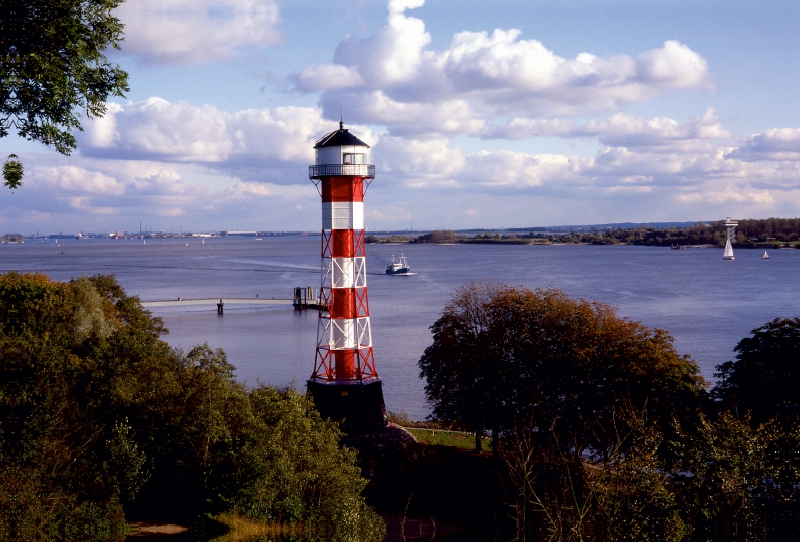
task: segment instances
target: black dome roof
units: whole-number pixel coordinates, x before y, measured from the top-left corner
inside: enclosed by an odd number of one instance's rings
[[[369,148],[371,147],[353,135],[349,133],[349,130],[343,127],[343,122],[340,122],[340,126],[339,130],[333,131],[319,139],[316,143],[314,147],[316,149],[324,147],[343,146],[361,146]]]

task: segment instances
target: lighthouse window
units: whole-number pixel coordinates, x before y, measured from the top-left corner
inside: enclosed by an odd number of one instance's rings
[[[343,164],[365,164],[365,154],[361,153],[343,153]]]

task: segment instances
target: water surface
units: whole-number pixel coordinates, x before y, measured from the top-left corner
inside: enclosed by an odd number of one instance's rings
[[[800,306],[800,250],[771,251],[769,261],[761,260],[762,250],[738,250],[734,262],[723,262],[721,249],[673,250],[647,247],[472,245],[367,245],[369,299],[377,368],[384,381],[384,392],[389,410],[404,410],[413,418],[422,418],[429,413],[416,363],[430,341],[430,328],[455,288],[471,280],[493,280],[529,287],[557,287],[572,295],[616,305],[621,315],[672,332],[678,351],[696,359],[707,379],[712,379],[715,365],[733,358],[733,346],[753,329],[777,317],[796,317]],[[63,252],[55,241],[0,246],[0,268],[21,271],[41,271],[60,281],[86,274],[113,273],[128,292],[146,300],[224,297],[290,297],[293,286],[319,288],[320,237],[251,238],[190,239],[140,240],[67,240]],[[300,388],[312,371],[317,332],[317,312],[296,312],[287,306],[228,306],[223,317],[216,314],[216,307],[160,308],[152,311],[163,318],[171,333],[164,340],[186,350],[203,341],[225,350],[240,379],[252,384],[258,381],[284,386],[294,380]],[[382,273],[392,256],[403,252],[416,276],[387,276]]]

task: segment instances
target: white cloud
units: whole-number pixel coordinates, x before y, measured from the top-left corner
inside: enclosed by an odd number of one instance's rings
[[[616,113],[603,120],[594,120],[581,124],[565,119],[539,119],[515,118],[500,126],[486,126],[481,134],[484,139],[502,138],[509,139],[525,139],[538,136],[558,136],[572,138],[597,138],[603,145],[633,147],[648,147],[653,151],[714,152],[716,140],[727,140],[733,136],[723,128],[713,108],[708,108],[704,114],[685,123],[680,123],[673,119],[665,117],[657,117],[649,119],[628,115],[624,113]]]
[[[418,123],[432,126],[453,123],[477,123],[485,137],[507,137],[515,129],[520,136],[542,135],[597,139],[603,147],[594,155],[500,151],[467,152],[455,146],[449,136],[377,134],[363,127],[355,131],[371,144],[382,192],[392,199],[377,205],[371,223],[404,223],[415,198],[438,199],[453,221],[470,219],[464,209],[475,209],[483,220],[493,220],[489,202],[508,194],[529,201],[552,198],[580,206],[603,202],[603,206],[626,214],[646,197],[662,205],[755,205],[763,208],[797,200],[800,206],[800,164],[786,161],[798,147],[800,129],[774,129],[752,136],[737,148],[713,109],[682,122],[665,117],[647,118],[620,113],[582,123],[567,119],[513,119],[500,128],[489,127],[472,117],[467,103],[455,101],[444,118],[429,104],[404,104]],[[105,120],[87,122],[86,132],[78,136],[85,165],[40,170],[33,178],[67,205],[78,205],[97,214],[114,207],[147,208],[160,217],[183,211],[188,216],[200,209],[218,215],[237,207],[283,201],[282,214],[315,208],[318,196],[306,179],[305,167],[313,161],[313,141],[336,126],[322,119],[320,109],[292,107],[225,112],[212,107],[153,99],[110,107]],[[220,178],[207,186],[201,183],[204,176]],[[426,115],[412,109],[429,107]]]
[[[570,59],[560,57],[536,40],[521,39],[521,31],[497,29],[492,32],[461,32],[454,35],[448,46],[440,50],[426,49],[432,40],[422,20],[404,15],[403,9],[422,5],[422,1],[393,1],[389,3],[388,24],[371,37],[360,39],[350,36],[341,41],[330,64],[309,67],[292,77],[298,89],[308,92],[322,91],[320,102],[327,116],[333,117],[341,104],[353,121],[386,125],[392,134],[432,135],[447,133],[477,134],[484,130],[486,121],[498,117],[525,119],[615,111],[627,104],[638,103],[673,90],[692,88],[709,88],[712,84],[707,63],[699,54],[677,41],[666,41],[661,48],[644,52],[634,57],[622,55],[603,58],[585,52]],[[339,78],[323,77],[319,74],[340,74]],[[448,114],[435,114],[442,109]]]
[[[183,208],[179,207],[162,207],[157,211],[157,216],[168,217],[175,217],[182,216],[186,214],[186,212]]]
[[[683,124],[666,117],[658,117],[646,120],[642,117],[635,117],[620,113],[615,114],[601,122],[592,121],[572,133],[573,136],[595,136],[605,145],[632,147],[666,148],[672,150],[680,149],[686,152],[714,152],[714,140],[726,140],[731,138],[731,134],[722,127],[714,109],[710,107],[703,115]]]
[[[399,221],[406,222],[411,219],[413,215],[411,213],[408,209],[395,205],[388,205],[381,208],[382,209],[371,208],[365,209],[365,217],[373,223],[378,222],[397,222]]]
[[[289,199],[305,198],[317,195],[313,187],[308,183],[292,185],[278,185],[270,183],[258,183],[238,182],[226,192],[227,196],[234,199],[254,197],[277,197]],[[295,206],[299,211],[304,208],[300,205]]]
[[[115,12],[125,26],[125,39],[122,45],[123,52],[136,54],[148,62],[171,64],[198,64],[222,60],[232,57],[238,49],[245,47],[264,47],[277,41],[279,34],[275,27],[278,21],[278,6],[275,0],[132,0],[122,4]]]
[[[54,221],[59,229],[72,222],[77,229],[113,228],[124,222],[133,223],[145,219],[158,229],[166,228],[171,222],[158,222],[159,217],[166,219],[180,217],[184,225],[190,221],[208,228],[210,222],[222,222],[219,227],[228,227],[229,220],[246,221],[253,227],[282,229],[281,220],[303,220],[308,222],[297,229],[314,227],[319,219],[315,214],[301,213],[302,207],[318,209],[319,196],[311,183],[301,177],[298,183],[287,185],[231,180],[227,186],[212,189],[202,183],[204,177],[219,174],[200,165],[177,165],[151,161],[96,158],[77,155],[71,157],[51,156],[54,165],[37,165],[36,156],[25,156],[27,173],[24,188],[0,204],[0,223],[16,222],[29,223],[37,217],[43,226]]]
[[[722,126],[714,108],[708,108],[704,114],[683,123],[667,117],[657,117],[650,119],[628,115],[624,113],[615,113],[602,121],[594,120],[581,124],[569,119],[539,119],[517,118],[511,119],[504,125],[485,126],[480,136],[485,139],[524,139],[540,136],[557,136],[573,138],[594,138],[604,145],[612,146],[633,147],[658,152],[687,152],[702,153],[715,151],[717,141],[731,139],[731,134]]]
[[[712,112],[682,124],[662,118],[617,117],[571,129],[610,139],[629,132],[637,145],[606,145],[593,155],[499,151],[464,152],[447,138],[421,139],[383,135],[372,148],[378,176],[369,193],[368,215],[371,228],[405,227],[411,219],[418,228],[488,224],[527,225],[581,221],[644,220],[723,216],[735,213],[778,215],[777,208],[800,211],[800,162],[767,160],[747,161],[735,157],[731,146],[719,145],[717,120]],[[139,220],[143,217],[179,217],[183,225],[192,220],[204,225],[215,219],[222,229],[234,218],[241,226],[282,229],[291,223],[298,229],[318,229],[318,206],[319,196],[305,177],[306,157],[297,160],[279,150],[260,156],[229,154],[221,163],[190,159],[195,145],[179,139],[169,154],[150,153],[138,159],[124,159],[116,146],[126,139],[130,122],[123,105],[116,120],[121,139],[95,140],[112,146],[95,146],[93,156],[53,157],[49,166],[38,166],[31,157],[22,157],[29,166],[25,187],[0,205],[0,223],[35,212],[52,221],[77,210],[82,221]],[[241,137],[229,146],[257,150],[264,124],[258,112],[213,113],[222,115],[223,134],[240,133]],[[276,126],[274,111],[264,112],[272,130],[289,137]],[[305,144],[326,130],[294,136]],[[229,173],[247,163],[246,177]],[[275,170],[283,172],[279,183],[268,176]],[[201,117],[209,111],[202,108],[189,109]],[[766,131],[763,140],[774,139],[776,131]],[[256,127],[248,133],[246,118]],[[206,184],[205,178],[216,177],[221,180]],[[121,156],[106,157],[111,150]],[[183,134],[179,125],[170,127]]]
[[[748,161],[768,160],[787,161],[800,161],[800,128],[772,128],[764,131],[764,133],[750,136],[744,143],[729,154],[730,157]]]
[[[98,171],[90,171],[86,169],[69,165],[40,169],[34,169],[31,174],[30,184],[38,191],[48,191],[60,194],[98,194],[121,195],[125,192],[124,184],[113,177]]]
[[[288,177],[283,168],[310,165],[314,159],[313,145],[317,138],[336,127],[334,123],[323,120],[318,108],[284,107],[269,109],[251,109],[225,113],[210,105],[197,106],[182,102],[171,103],[156,96],[143,101],[110,107],[104,119],[86,121],[85,132],[77,134],[82,155],[93,157],[130,159],[205,165],[230,171],[242,175],[261,175],[280,182],[298,182],[296,177]],[[355,127],[355,131],[366,140],[374,143],[378,139],[368,130]]]
[[[305,69],[299,74],[293,77],[295,83],[299,88],[318,89],[328,90],[364,86],[364,81],[356,68],[333,64],[327,64],[319,66],[312,66]]]
[[[705,146],[677,145],[670,149],[660,146],[602,147],[595,156],[555,154],[534,154],[506,151],[486,151],[469,153],[447,147],[447,140],[428,141],[428,154],[419,154],[417,160],[409,159],[423,149],[422,142],[389,136],[381,139],[375,154],[395,165],[379,172],[379,176],[391,175],[392,185],[414,194],[403,193],[402,197],[440,202],[442,212],[456,208],[481,209],[481,218],[508,219],[505,213],[488,210],[504,195],[513,195],[521,201],[535,202],[555,198],[560,205],[596,208],[599,202],[606,215],[631,217],[641,205],[648,205],[657,212],[666,209],[681,213],[681,205],[696,205],[696,211],[708,216],[709,209],[735,204],[748,208],[768,209],[779,203],[800,206],[800,165],[770,162],[750,163],[730,157],[730,148],[718,146],[712,139],[725,134],[705,127],[717,124],[711,113],[684,126],[670,122],[644,123],[641,131],[690,138],[692,134],[709,138]],[[425,156],[431,156],[432,160],[426,163]]]
[[[708,189],[701,191],[696,191],[677,195],[676,199],[681,202],[690,203],[704,203],[716,205],[721,205],[750,203],[759,205],[772,204],[776,201],[767,191],[761,190],[740,189],[742,187],[729,186],[725,186],[717,189]]]
[[[391,14],[401,13],[406,10],[415,8],[420,7],[424,5],[425,0],[388,0],[388,9]]]
[[[373,154],[375,164],[380,173],[411,173],[415,175],[436,176],[448,176],[456,174],[462,170],[466,158],[461,150],[449,148],[447,139],[427,140],[408,139],[394,136],[384,136],[375,147]]]
[[[467,154],[464,169],[459,177],[472,186],[479,187],[483,190],[495,190],[505,188],[521,189],[541,186],[547,183],[557,183],[570,176],[569,157],[561,155],[532,155],[524,153],[507,151],[485,152]]]

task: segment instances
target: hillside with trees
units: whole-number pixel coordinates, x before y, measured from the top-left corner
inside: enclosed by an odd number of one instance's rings
[[[443,529],[465,529],[481,537],[524,540],[662,541],[791,540],[800,527],[800,408],[797,397],[800,320],[780,319],[764,324],[738,343],[736,358],[717,367],[717,386],[710,390],[692,359],[676,353],[669,333],[620,318],[612,306],[570,297],[557,290],[534,290],[497,284],[467,284],[457,291],[432,327],[432,342],[418,362],[433,412],[427,428],[471,430],[480,453],[470,453],[442,445],[365,445],[319,417],[311,402],[295,389],[239,385],[223,352],[202,344],[184,354],[159,339],[167,330],[109,276],[82,277],[63,284],[43,275],[10,273],[0,276],[0,515],[0,538],[5,540],[122,541],[130,518],[166,517],[192,527],[192,539],[207,540],[219,535],[219,518],[231,517],[273,528],[274,538],[314,541],[377,541],[384,537],[384,523],[369,504],[399,518],[429,517]],[[377,473],[368,486],[360,471],[367,456],[378,461]]]
[[[669,247],[694,246],[724,246],[726,235],[724,220],[705,223],[699,222],[687,227],[656,228],[645,224],[638,227],[625,227],[582,229],[560,229],[547,232],[535,230],[524,233],[480,233],[468,235],[451,230],[436,230],[428,234],[413,236],[396,235],[385,237],[373,235],[367,237],[367,243],[478,244],[568,244],[625,245]],[[795,248],[800,244],[800,218],[739,219],[735,243],[736,248],[752,248],[778,245]]]
[[[307,398],[293,390],[260,385],[250,389],[236,382],[223,352],[203,344],[186,353],[171,348],[158,337],[167,332],[161,320],[143,310],[137,298],[127,296],[111,276],[82,277],[66,283],[52,281],[43,275],[10,273],[0,276],[0,353],[0,532],[4,540],[108,541],[124,539],[129,516],[169,517],[193,526],[199,540],[216,523],[212,518],[225,511],[278,527],[296,526],[307,540],[380,541],[384,531],[383,521],[367,506],[361,494],[366,483],[351,451],[340,446],[337,426],[321,418]]]
[[[800,323],[797,319],[777,320],[755,330],[736,347],[737,358],[718,367],[719,384],[710,392],[691,358],[676,354],[669,333],[620,318],[611,306],[571,298],[557,290],[535,290],[488,283],[472,284],[457,290],[432,328],[433,342],[418,362],[433,409],[431,420],[474,431],[477,437],[489,431],[504,468],[496,470],[503,489],[498,496],[510,511],[516,540],[668,541],[794,540],[800,527],[800,460],[795,452],[800,446],[800,409],[797,398],[797,354],[800,349]]]

